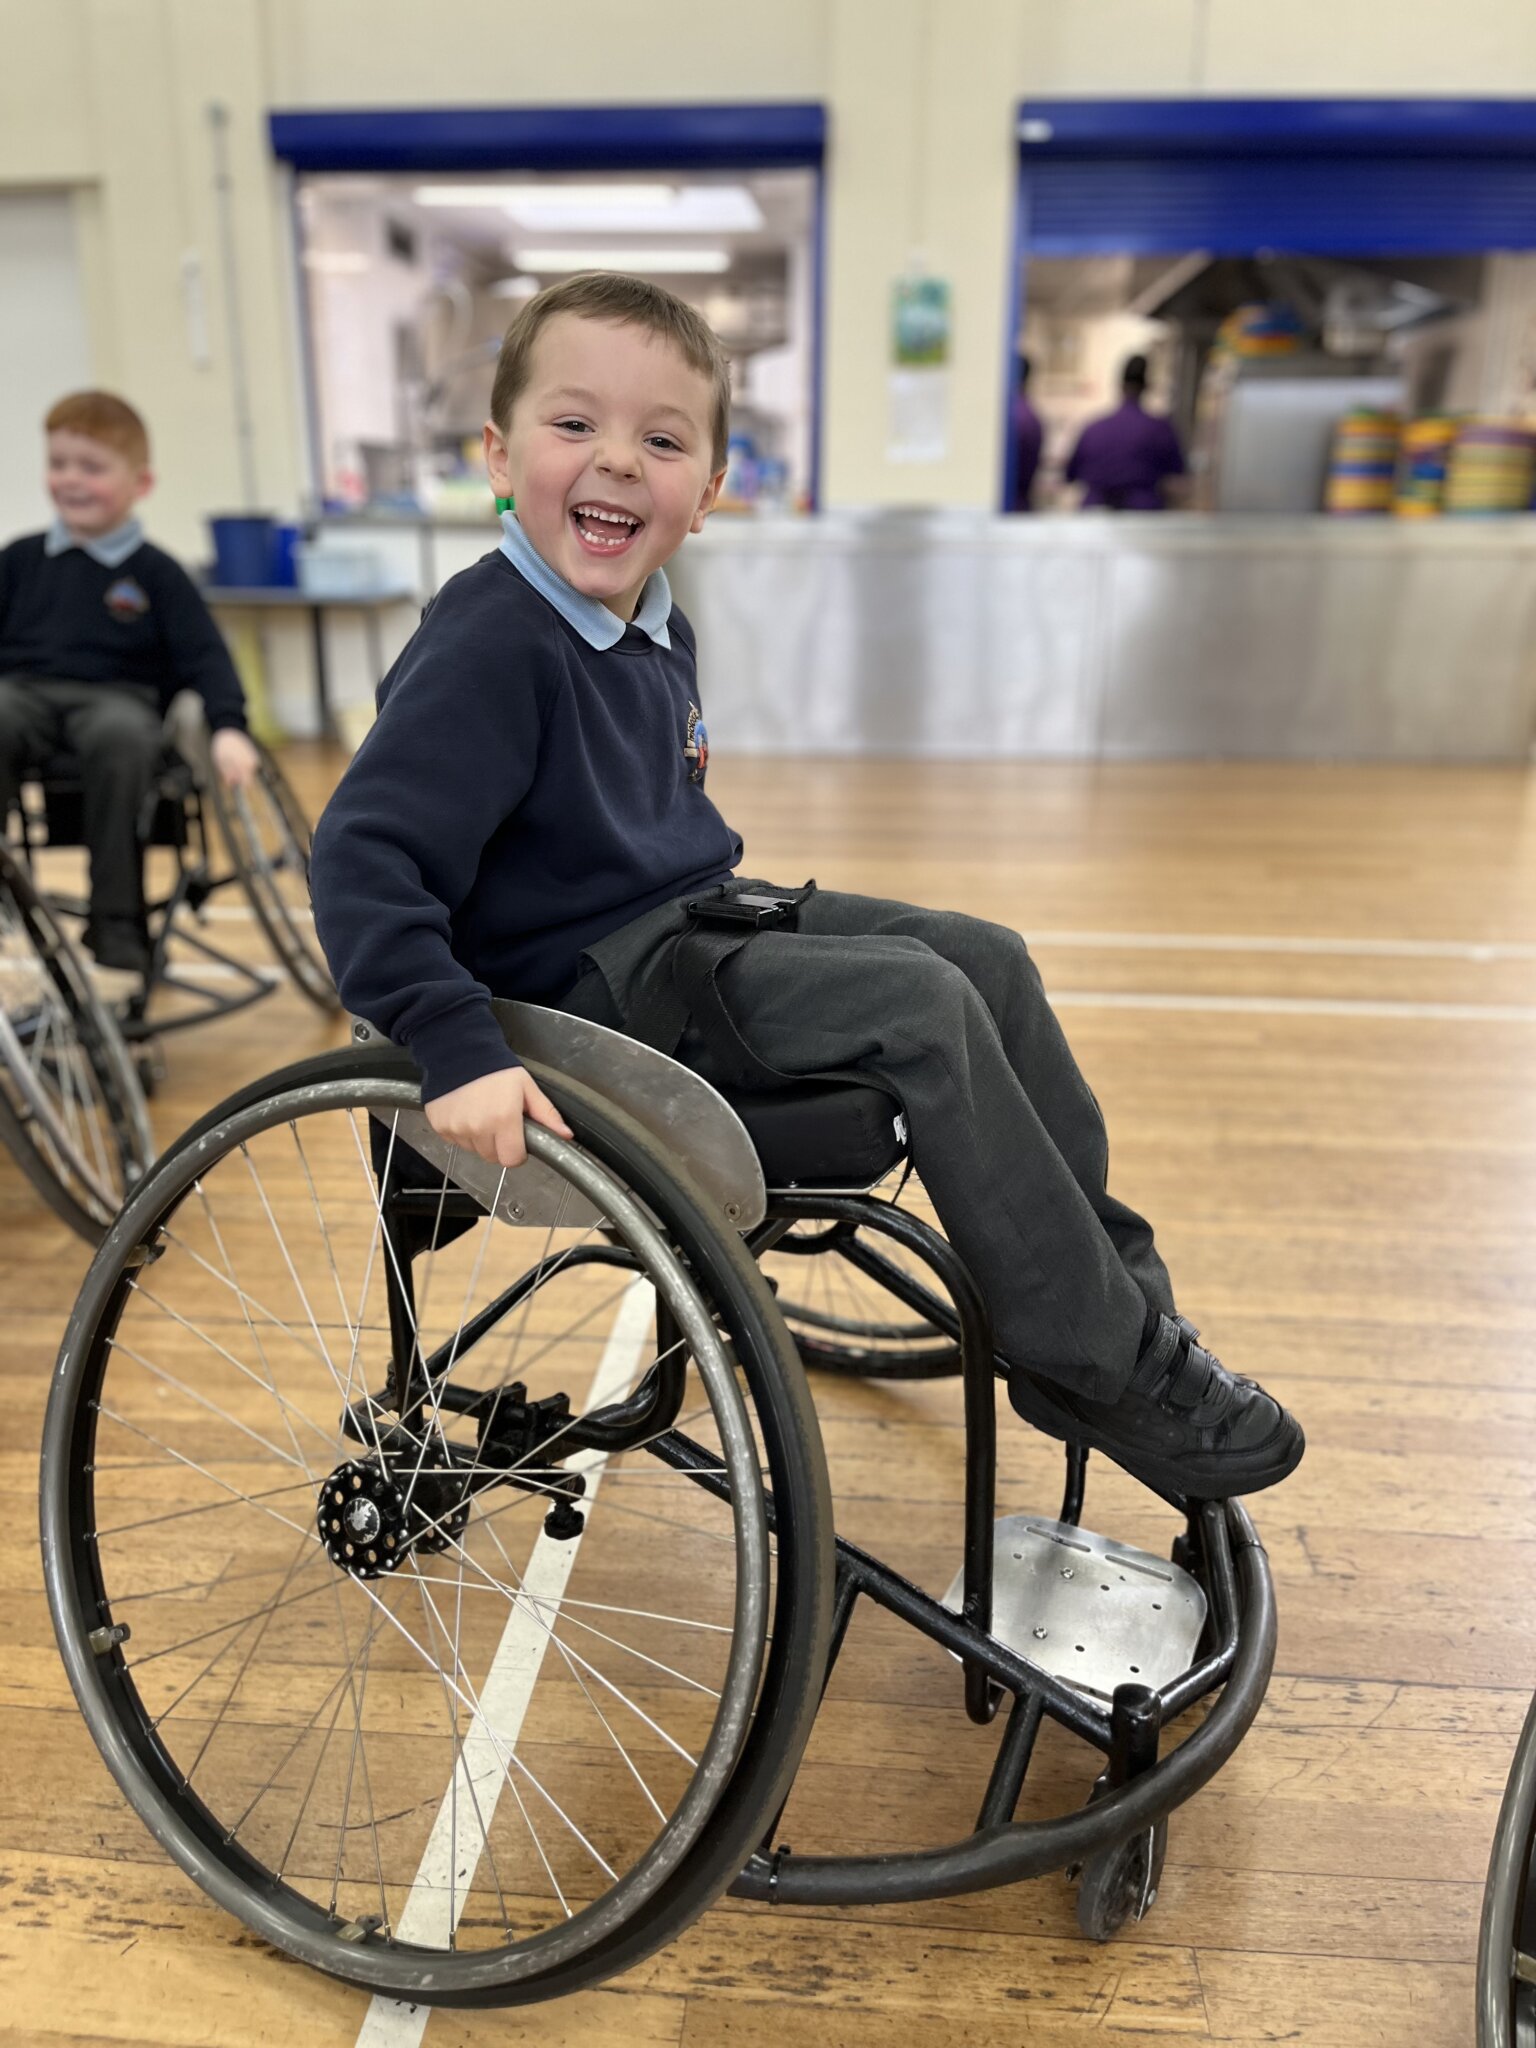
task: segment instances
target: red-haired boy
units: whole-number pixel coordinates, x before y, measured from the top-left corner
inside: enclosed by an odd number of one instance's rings
[[[163,712],[177,691],[193,688],[205,703],[216,770],[233,786],[249,780],[258,759],[247,734],[243,692],[224,642],[193,582],[174,559],[144,539],[134,508],[153,486],[147,430],[134,408],[108,392],[84,391],[62,398],[47,414],[47,484],[58,515],[50,530],[18,538],[0,552],[0,823],[17,800],[20,784],[59,754],[80,762],[91,889],[87,942],[101,967],[142,975],[149,965],[137,820],[164,747]]]

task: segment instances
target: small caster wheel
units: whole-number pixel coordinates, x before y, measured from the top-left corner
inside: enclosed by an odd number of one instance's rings
[[[1100,1943],[1109,1941],[1130,1920],[1141,1920],[1156,1898],[1166,1856],[1168,1823],[1164,1820],[1115,1847],[1092,1856],[1083,1865],[1077,1903],[1077,1920],[1084,1937]]]

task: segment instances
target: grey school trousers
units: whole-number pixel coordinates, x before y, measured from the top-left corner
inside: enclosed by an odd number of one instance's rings
[[[1103,1119],[1044,994],[1040,975],[1017,933],[965,915],[820,890],[803,905],[797,930],[756,933],[719,971],[717,986],[728,1016],[762,1062],[793,1077],[867,1074],[885,1083],[907,1111],[912,1159],[948,1236],[978,1282],[993,1317],[997,1348],[1005,1358],[1102,1401],[1122,1392],[1138,1356],[1148,1308],[1173,1313],[1171,1286],[1147,1221],[1107,1192],[1108,1145]],[[621,1020],[684,922],[680,907],[669,904],[588,950]],[[690,1025],[676,1056],[712,1080],[721,1078],[711,1048]],[[565,1007],[593,1015],[589,984],[579,981]]]
[[[92,922],[133,922],[142,919],[142,856],[138,831],[139,817],[165,744],[159,696],[151,685],[90,683],[19,675],[0,675],[0,821],[4,820],[28,774],[43,768],[53,757],[67,753],[79,759],[83,794],[83,835],[89,854]]]

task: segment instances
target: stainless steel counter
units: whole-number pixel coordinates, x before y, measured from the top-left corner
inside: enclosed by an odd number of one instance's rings
[[[717,522],[679,556],[673,583],[698,632],[710,723],[734,746],[768,750],[1133,757],[1208,755],[1526,759],[1536,733],[1536,519],[1434,523],[1097,515],[1007,519],[937,513],[834,515],[807,522]]]
[[[718,518],[686,545],[668,573],[699,634],[701,681],[710,723],[726,747],[756,751],[1101,757],[1220,755],[1525,760],[1536,737],[1536,518],[1428,522],[1088,515],[1004,519],[976,513],[871,511],[804,518]],[[440,579],[495,543],[490,521],[482,527],[437,527],[432,546]],[[399,547],[419,551],[420,534],[402,526]],[[370,543],[388,530],[369,520]]]

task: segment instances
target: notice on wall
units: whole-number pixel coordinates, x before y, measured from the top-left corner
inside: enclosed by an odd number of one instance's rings
[[[948,452],[951,317],[949,281],[910,273],[894,282],[892,293],[890,367],[888,373],[888,425],[887,458],[893,462],[931,463],[943,460]]]

